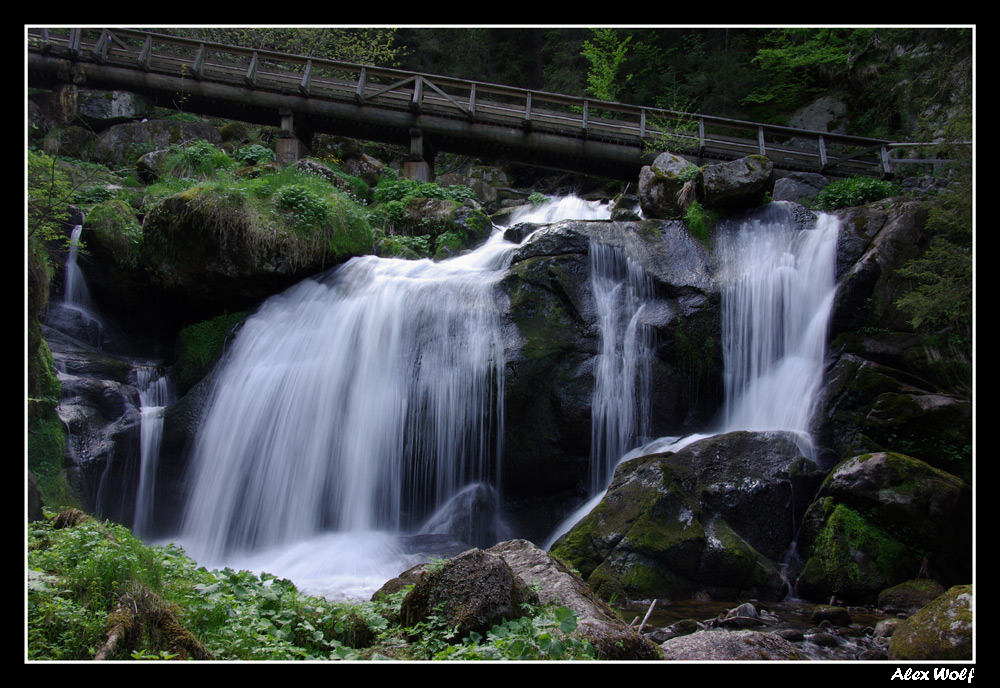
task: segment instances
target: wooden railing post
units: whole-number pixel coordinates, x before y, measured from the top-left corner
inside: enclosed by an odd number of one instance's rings
[[[195,79],[201,80],[203,75],[203,68],[205,56],[205,45],[203,43],[199,45],[191,71],[191,72]]]
[[[476,84],[472,83],[470,88],[469,109],[469,115],[470,119],[475,119],[476,109]]]
[[[588,123],[589,115],[589,101],[586,99],[584,99],[583,104],[582,127],[582,131],[585,139],[587,136]]]
[[[91,52],[97,62],[103,63],[107,57],[110,41],[111,41],[108,29],[102,29],[97,42]]]
[[[362,67],[359,75],[358,86],[355,95],[355,101],[359,104],[363,105],[365,101],[365,92],[367,77],[367,72],[365,67]]]
[[[310,86],[312,67],[312,60],[308,60],[306,66],[305,72],[301,81],[298,87],[300,92],[307,97],[310,96]]]
[[[144,71],[149,71],[151,64],[151,36],[147,35],[137,61],[137,65]]]
[[[826,169],[827,161],[827,155],[825,143],[825,138],[822,134],[818,136],[819,162],[819,171],[821,172]]]
[[[68,48],[71,53],[75,54],[79,52],[82,30],[77,28],[70,29]]]
[[[257,82],[258,51],[253,51],[251,62],[244,78],[245,83],[252,88],[256,88]]]
[[[705,149],[705,124],[704,117],[699,117],[699,140],[698,153],[699,157],[703,156]]]
[[[420,114],[422,105],[423,83],[422,77],[416,77],[414,80],[414,86],[412,99],[410,105],[410,110],[416,114]]]
[[[766,155],[765,139],[763,126],[758,125],[758,148],[760,156]]]

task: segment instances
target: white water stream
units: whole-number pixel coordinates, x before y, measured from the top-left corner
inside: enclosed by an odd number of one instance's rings
[[[196,439],[189,476],[192,489],[178,542],[203,565],[263,570],[295,580],[302,590],[332,597],[366,596],[392,576],[427,557],[420,536],[444,533],[486,546],[505,535],[498,495],[502,458],[504,359],[495,286],[516,247],[496,231],[487,243],[473,252],[441,262],[362,257],[269,299],[244,325],[226,356]],[[608,215],[606,206],[583,210],[579,199],[559,199],[523,214],[514,221],[551,222],[565,212]]]
[[[726,401],[722,426],[705,434],[665,437],[620,452],[591,498],[555,528],[543,545],[547,549],[600,503],[618,462],[665,451],[679,451],[689,444],[716,434],[738,430],[781,430],[793,432],[803,453],[811,458],[813,451],[809,428],[823,374],[827,326],[836,290],[835,261],[839,222],[835,216],[821,215],[814,230],[798,230],[790,221],[774,219],[754,220],[718,233],[714,250],[722,293],[722,340],[724,360]]]

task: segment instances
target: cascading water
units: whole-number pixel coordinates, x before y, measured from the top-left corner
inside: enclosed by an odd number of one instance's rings
[[[590,499],[567,517],[554,529],[542,546],[547,549],[599,503],[612,478],[614,470],[628,449],[649,439],[652,360],[655,342],[652,332],[641,324],[642,311],[653,297],[654,288],[651,278],[618,248],[592,241],[589,246],[591,283],[598,318],[597,323],[600,336],[600,353],[596,356],[591,411]]]
[[[827,326],[836,290],[835,261],[839,221],[835,216],[819,215],[815,229],[801,231],[781,207],[763,217],[736,224],[717,233],[717,251],[723,306],[723,342],[726,398],[722,427],[712,432],[681,437],[662,437],[622,453],[610,464],[609,476],[618,462],[658,452],[675,451],[714,434],[739,430],[781,430],[793,432],[803,453],[812,458],[813,450],[809,427],[823,373]],[[544,544],[548,548],[599,503],[607,484],[602,484],[589,501],[556,528]]]
[[[328,534],[414,533],[432,513],[439,523],[455,521],[434,511],[443,507],[468,486],[483,483],[489,496],[499,481],[503,413],[504,361],[494,285],[513,246],[497,231],[488,243],[475,252],[439,263],[362,257],[316,279],[310,279],[269,300],[242,327],[221,370],[192,455],[192,493],[184,517],[181,540],[198,561],[212,561],[321,538],[332,551],[349,547],[350,557],[362,568],[355,538],[334,542]],[[380,561],[370,579],[377,585],[400,570],[389,538],[374,557]]]
[[[140,408],[140,461],[133,527],[134,532],[141,536],[147,536],[151,533],[153,521],[155,480],[159,461],[163,424],[163,413],[172,400],[168,377],[160,374],[155,366],[146,364],[136,364],[137,386],[139,390]]]
[[[539,224],[550,224],[564,219],[587,220],[605,220],[610,219],[610,205],[599,201],[588,201],[571,195],[567,196],[552,198],[537,206],[520,209],[512,213],[509,221],[511,225],[521,222],[527,222]]]
[[[722,329],[726,398],[724,428],[728,430],[787,430],[807,435],[822,377],[827,326],[835,293],[835,255],[839,224],[835,216],[821,215],[814,230],[796,230],[777,220],[752,221],[738,230],[721,234],[719,244],[720,276],[723,286],[723,314]]]
[[[652,281],[640,267],[623,255],[620,249],[591,241],[590,256],[591,284],[596,305],[601,343],[600,352],[595,361],[595,382],[592,400],[591,492],[596,493],[606,488],[615,467],[625,451],[639,442],[648,440],[650,416],[650,386],[652,355],[654,342],[650,332],[640,324],[640,313],[653,294]]]

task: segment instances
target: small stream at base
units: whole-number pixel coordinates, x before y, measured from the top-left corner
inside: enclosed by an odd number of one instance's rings
[[[875,649],[885,650],[888,639],[875,639],[871,632],[880,621],[895,617],[876,610],[852,607],[848,609],[853,623],[847,627],[821,627],[811,619],[818,605],[799,599],[787,599],[776,603],[753,603],[759,610],[766,610],[767,617],[776,617],[765,624],[744,629],[766,633],[776,633],[787,630],[801,632],[801,639],[790,641],[806,659],[820,661],[855,661],[863,651]],[[703,623],[714,620],[736,606],[737,602],[687,600],[666,601],[660,600],[646,623],[646,628],[667,628],[680,621],[690,619]],[[624,620],[629,623],[638,616],[637,627],[649,609],[649,602],[630,602],[616,608]],[[820,632],[827,636],[817,636]]]

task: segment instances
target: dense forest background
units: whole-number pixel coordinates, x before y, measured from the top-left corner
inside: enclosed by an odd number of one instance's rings
[[[796,110],[825,95],[832,95],[849,107],[840,124],[848,133],[901,140],[967,139],[971,137],[972,28],[519,28],[205,28],[155,29],[217,42],[378,65],[572,95],[785,125]]]

